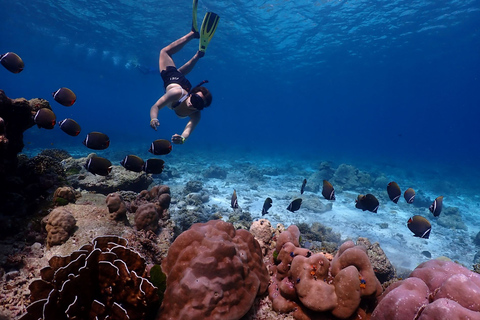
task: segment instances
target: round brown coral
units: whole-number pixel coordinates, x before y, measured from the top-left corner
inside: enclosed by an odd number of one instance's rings
[[[47,233],[47,246],[59,245],[65,242],[73,231],[76,225],[76,221],[72,214],[67,210],[63,208],[56,208],[50,212],[50,214],[43,218],[42,222],[45,226]]]
[[[268,274],[262,260],[262,254],[259,244],[247,230],[235,230],[233,225],[219,220],[195,224],[176,239],[170,248],[167,258],[162,262],[162,267],[167,276],[167,285],[161,311],[158,316],[158,320],[169,319],[239,319],[246,314],[251,307],[256,296],[265,292],[268,284]]]
[[[106,198],[106,202],[109,213],[110,213],[109,218],[116,220],[120,220],[126,217],[127,209],[125,203],[123,199],[119,193],[110,193]]]

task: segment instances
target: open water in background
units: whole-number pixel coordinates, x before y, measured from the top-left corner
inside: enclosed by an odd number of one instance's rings
[[[427,176],[454,183],[466,199],[478,196],[480,171],[480,109],[480,0],[438,1],[401,0],[391,1],[249,1],[221,1],[199,0],[199,24],[205,11],[213,11],[221,16],[220,24],[205,56],[188,77],[193,85],[207,78],[214,98],[212,106],[203,112],[201,122],[187,144],[174,149],[187,154],[191,150],[202,150],[220,158],[228,152],[244,155],[283,155],[295,159],[328,160],[356,164],[364,168],[394,168],[408,175]],[[44,98],[50,101],[58,121],[70,116],[82,125],[82,133],[77,137],[69,137],[57,127],[50,131],[33,127],[25,133],[25,151],[56,147],[77,148],[85,156],[91,152],[80,143],[89,131],[101,131],[111,136],[111,149],[144,144],[146,150],[152,140],[181,133],[186,122],[165,108],[159,115],[161,126],[157,132],[149,127],[149,108],[163,94],[163,85],[159,74],[142,74],[134,65],[156,69],[159,49],[189,31],[191,24],[191,1],[112,0],[108,1],[26,0],[4,1],[0,3],[0,52],[16,51],[25,61],[25,70],[19,74],[13,74],[4,69],[0,70],[0,87],[9,97]],[[77,103],[68,109],[53,101],[50,93],[63,86],[71,88],[77,95]],[[197,42],[193,41],[174,57],[179,67],[197,51]]]

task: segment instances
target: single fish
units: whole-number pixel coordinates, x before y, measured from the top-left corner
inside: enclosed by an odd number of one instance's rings
[[[442,210],[443,206],[443,196],[440,196],[436,198],[430,206],[429,208],[430,212],[432,212],[435,217],[438,217],[440,214]]]
[[[414,202],[415,196],[416,195],[414,189],[412,188],[408,188],[404,193],[404,197],[406,201],[406,202],[410,204]]]
[[[379,202],[377,198],[373,195],[371,194],[367,194],[365,195],[359,195],[356,200],[356,208],[360,209],[364,211],[368,211],[372,212],[377,213],[378,208],[379,206]]]
[[[145,162],[143,169],[147,174],[161,174],[164,168],[165,161],[161,159],[157,159],[151,158],[153,159],[147,159]]]
[[[407,227],[413,232],[415,237],[418,237],[428,239],[431,231],[431,225],[429,221],[425,218],[421,216],[417,215],[415,215],[410,218],[409,219],[407,223]]]
[[[301,191],[300,189],[301,194],[303,194],[305,190],[305,188],[307,181],[308,180],[304,179],[301,186]]]
[[[98,150],[103,150],[109,147],[110,141],[109,137],[105,134],[100,132],[90,132],[86,137],[83,143],[85,146],[91,149]]]
[[[136,172],[141,172],[143,171],[144,163],[145,163],[143,159],[135,155],[127,155],[120,163],[125,169]]]
[[[322,194],[326,200],[335,200],[335,193],[334,189],[332,185],[329,181],[325,180],[323,180],[323,185]]]
[[[63,87],[52,93],[52,97],[53,96],[55,101],[56,101],[62,105],[68,107],[73,105],[76,101],[76,96],[74,92],[70,89],[65,87]]]
[[[234,189],[231,199],[231,207],[234,209],[238,208],[238,201],[237,197],[236,190]]]
[[[269,207],[270,209],[272,205],[272,199],[268,197],[267,197],[264,203],[262,210],[262,216],[266,214],[268,214]]]
[[[148,151],[155,155],[164,155],[169,154],[172,150],[172,146],[170,141],[163,139],[158,139],[154,141],[153,141]]]
[[[51,110],[47,108],[42,108],[37,111],[37,112],[34,117],[34,122],[36,123],[39,128],[52,129],[53,129],[56,123],[56,117],[52,110]]]
[[[89,158],[86,162],[84,166],[88,171],[95,175],[107,176],[111,171],[112,170],[112,166],[111,162],[107,159],[101,157],[95,156]]]
[[[7,52],[7,53],[0,55],[0,63],[9,71],[13,73],[20,73],[24,68],[24,63],[22,59],[16,54],[12,52]]]
[[[288,205],[287,210],[294,212],[300,209],[302,201],[302,199],[300,198],[298,198],[294,200]]]
[[[68,118],[66,118],[58,123],[59,127],[66,133],[71,136],[78,136],[81,131],[81,127],[80,126],[75,120]]]
[[[388,183],[387,188],[387,192],[390,199],[392,201],[395,203],[398,203],[398,201],[401,195],[401,190],[399,186],[396,182],[392,181],[393,182]]]

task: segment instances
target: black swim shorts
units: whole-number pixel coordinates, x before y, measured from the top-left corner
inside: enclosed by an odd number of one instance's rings
[[[178,71],[176,67],[172,66],[167,66],[166,69],[161,71],[161,76],[164,82],[164,88],[166,88],[169,84],[174,83],[179,84],[184,90],[189,91],[190,90],[192,86],[188,79],[180,72]]]

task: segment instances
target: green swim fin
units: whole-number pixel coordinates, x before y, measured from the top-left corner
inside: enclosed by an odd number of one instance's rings
[[[199,31],[197,21],[197,14],[198,0],[193,0],[192,17],[192,31],[199,35]]]
[[[203,20],[201,27],[200,34],[199,51],[203,53],[204,54],[210,41],[212,39],[218,25],[218,24],[220,17],[216,14],[212,12],[207,12]]]

